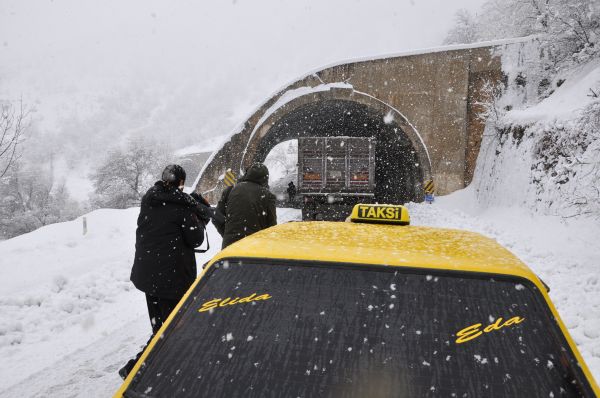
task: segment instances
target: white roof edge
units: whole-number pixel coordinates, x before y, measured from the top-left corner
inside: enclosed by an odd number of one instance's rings
[[[329,68],[346,64],[389,58],[393,58],[406,56],[421,55],[425,54],[476,48],[500,46],[502,45],[526,42],[537,38],[537,35],[530,35],[530,36],[478,42],[467,44],[456,44],[443,46],[431,47],[394,53],[389,53],[377,55],[353,58],[334,62],[318,68],[313,69],[308,73],[288,84],[289,85],[308,76]]]
[[[375,55],[342,60],[312,69],[307,73],[287,82],[274,92],[268,96],[266,100],[262,102],[229,133],[206,161],[193,184],[194,190],[198,184],[203,173],[215,156],[217,152],[221,150],[226,143],[229,142],[232,136],[240,132],[243,128],[244,124],[270,100],[276,96],[283,93],[285,89],[297,82],[311,75],[315,75],[318,79],[317,73],[326,69],[346,64],[389,58],[394,58],[398,57],[457,50],[499,46],[509,44],[526,42],[539,37],[536,35],[529,36],[505,39],[486,41],[467,44],[458,44],[443,46],[431,47],[394,53]]]

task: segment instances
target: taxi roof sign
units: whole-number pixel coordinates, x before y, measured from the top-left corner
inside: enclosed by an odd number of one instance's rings
[[[350,221],[360,223],[376,223],[385,224],[408,225],[410,224],[410,219],[408,211],[406,207],[399,205],[373,204],[356,204],[354,207],[350,216]]]

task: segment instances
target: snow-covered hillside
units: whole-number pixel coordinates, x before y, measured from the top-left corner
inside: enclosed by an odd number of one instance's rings
[[[479,203],[485,206],[521,205],[535,211],[564,218],[585,217],[600,219],[600,97],[600,58],[571,68],[567,68],[550,83],[547,79],[539,44],[534,39],[529,42],[507,48],[502,55],[503,68],[507,76],[507,86],[499,97],[493,99],[489,105],[488,117],[475,174],[474,185]]]
[[[82,219],[45,227],[31,233],[0,243],[0,257],[5,265],[0,270],[0,371],[0,396],[55,397],[73,396],[100,397],[110,396],[122,382],[115,371],[146,341],[150,330],[143,294],[137,291],[128,280],[134,248],[135,226],[138,208],[123,210],[99,210],[87,215],[88,234],[82,235]],[[473,190],[467,189],[437,200],[433,205],[409,204],[413,224],[461,228],[479,232],[495,238],[532,267],[552,289],[550,294],[596,378],[600,378],[600,286],[597,266],[600,250],[595,238],[600,232],[600,225],[579,220],[567,223],[555,217],[530,215],[518,207],[479,209]],[[209,227],[211,249],[207,254],[198,256],[198,263],[205,263],[220,248],[220,240],[214,228]],[[277,209],[280,223],[299,218],[299,210]]]

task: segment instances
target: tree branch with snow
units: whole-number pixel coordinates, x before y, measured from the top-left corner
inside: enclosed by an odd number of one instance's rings
[[[0,178],[4,177],[10,168],[15,163],[19,156],[18,149],[24,137],[24,134],[29,126],[30,120],[31,109],[25,106],[21,98],[17,107],[10,102],[0,105]]]

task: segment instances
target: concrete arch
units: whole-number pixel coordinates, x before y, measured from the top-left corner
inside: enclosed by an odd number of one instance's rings
[[[268,135],[270,130],[287,115],[308,104],[336,100],[353,102],[364,105],[381,115],[382,119],[386,118],[389,124],[397,125],[398,135],[404,134],[410,141],[417,154],[418,161],[423,171],[423,180],[432,178],[431,160],[424,142],[420,134],[401,112],[388,104],[368,94],[356,91],[350,88],[333,88],[328,90],[313,92],[296,97],[268,113],[255,127],[244,149],[239,169],[241,172],[254,161],[263,161],[266,153],[259,151],[261,141]]]
[[[196,182],[195,190],[205,194],[213,203],[218,199],[223,188],[221,181],[226,170],[242,171],[254,160],[261,160],[267,149],[272,129],[292,114],[311,104],[328,104],[332,101],[345,101],[365,108],[365,112],[383,116],[394,124],[414,149],[422,174],[421,180],[434,178],[438,195],[446,194],[465,187],[471,181],[484,127],[479,115],[483,110],[481,103],[487,100],[486,83],[501,81],[502,73],[499,53],[507,44],[476,44],[465,47],[451,47],[375,59],[368,59],[334,65],[311,73],[290,84],[267,100],[232,134],[221,148],[215,152],[204,166]]]

